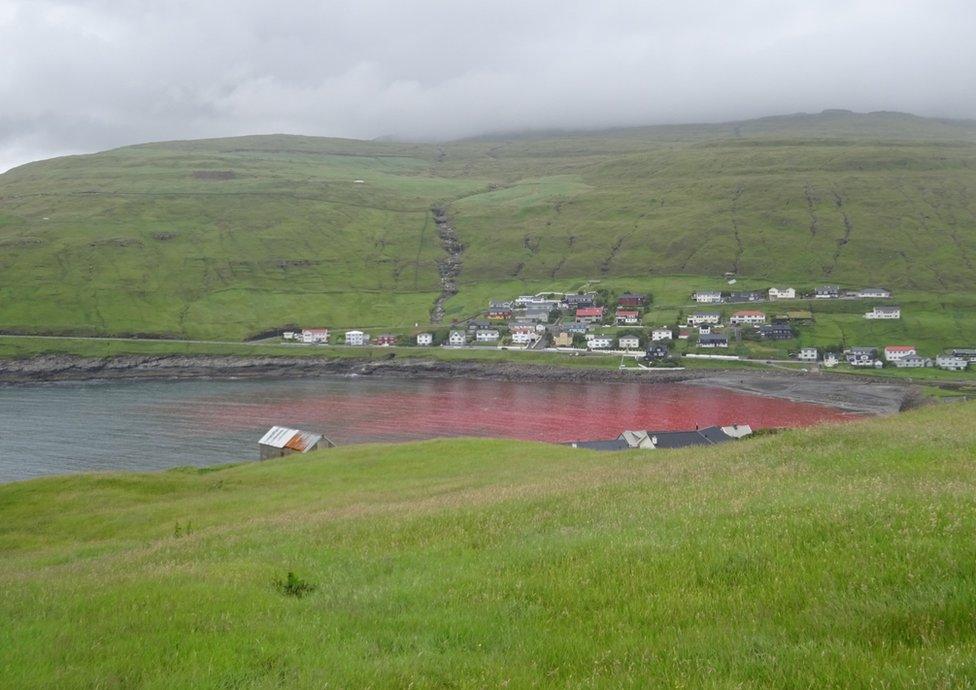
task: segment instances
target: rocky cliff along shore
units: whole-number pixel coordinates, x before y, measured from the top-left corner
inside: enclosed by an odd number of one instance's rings
[[[442,361],[405,358],[370,360],[258,356],[148,356],[130,355],[105,358],[91,358],[63,355],[45,355],[31,358],[0,360],[0,383],[21,384],[58,381],[307,377],[325,376],[378,376],[408,378],[458,378],[547,382],[615,382],[678,383],[720,387],[736,391],[826,405],[860,413],[888,413],[900,410],[910,389],[904,384],[842,375],[793,373],[784,371],[724,370],[641,371],[549,366],[511,362]]]

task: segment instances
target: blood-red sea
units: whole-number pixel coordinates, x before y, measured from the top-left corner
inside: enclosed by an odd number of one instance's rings
[[[549,383],[454,379],[387,379],[356,377],[331,379],[82,383],[0,388],[0,482],[47,474],[97,470],[151,470],[183,465],[203,466],[257,458],[257,441],[272,424],[322,432],[338,444],[416,440],[452,436],[498,437],[553,442],[614,438],[625,429],[678,430],[710,425],[749,424],[754,428],[793,427],[848,420],[858,416],[830,407],[683,384],[616,383]]]
[[[326,432],[336,443],[413,440],[447,436],[499,437],[553,442],[614,437],[626,429],[678,430],[710,425],[749,424],[755,428],[794,427],[852,419],[855,415],[826,406],[733,392],[725,389],[675,384],[619,383],[542,383],[471,380],[375,380],[326,385],[284,386],[274,394],[246,402],[217,398],[200,401],[199,416],[206,426],[220,429],[261,427],[271,421]]]

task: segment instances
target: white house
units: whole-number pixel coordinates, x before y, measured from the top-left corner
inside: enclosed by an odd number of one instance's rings
[[[763,311],[749,310],[741,310],[733,313],[730,318],[730,323],[737,325],[759,325],[766,322],[766,315]]]
[[[837,353],[833,352],[829,352],[824,354],[823,363],[826,368],[831,368],[839,364],[839,357]]]
[[[292,331],[286,331],[282,333],[282,338],[286,340],[295,340],[296,338],[296,333]]]
[[[613,338],[606,336],[595,336],[587,340],[587,347],[590,349],[610,349],[613,344]]]
[[[433,344],[433,335],[430,333],[421,333],[416,336],[416,342],[418,346],[429,346]]]
[[[940,355],[936,357],[936,366],[939,368],[954,371],[963,371],[968,367],[969,361],[964,358],[952,355]]]
[[[718,291],[698,291],[693,294],[694,301],[700,303],[706,304],[722,303],[722,293]]]
[[[527,344],[532,343],[539,339],[539,335],[534,328],[524,327],[514,327],[511,332],[513,344]]]
[[[881,361],[877,359],[877,352],[876,348],[870,347],[853,347],[845,351],[847,361],[851,366],[860,367],[878,367],[882,365]]]
[[[716,312],[697,312],[690,314],[687,318],[687,324],[690,326],[699,326],[703,324],[718,324],[721,319],[721,314]]]
[[[884,359],[889,362],[894,362],[904,358],[917,355],[917,349],[913,346],[888,345],[884,349]]]
[[[358,330],[353,330],[345,332],[344,340],[346,345],[356,346],[360,346],[364,345],[368,342],[369,336],[362,331]]]
[[[840,292],[838,286],[830,285],[816,287],[814,297],[817,299],[835,299],[839,297]]]
[[[497,342],[500,338],[500,331],[494,329],[477,330],[475,336],[477,342]]]
[[[768,292],[770,300],[779,299],[796,299],[796,293],[795,289],[791,287],[783,288],[771,287]]]
[[[815,362],[819,359],[819,355],[817,347],[804,347],[799,350],[798,358],[800,361]]]
[[[310,329],[303,329],[301,333],[301,339],[303,343],[318,344],[324,344],[328,342],[330,333],[328,329],[324,328],[312,328]]]
[[[651,331],[651,338],[652,342],[656,342],[664,340],[671,340],[673,337],[672,328],[660,327],[662,328],[656,328]]]
[[[449,332],[448,344],[451,346],[460,347],[466,344],[467,340],[465,332],[461,330],[453,330]]]
[[[864,314],[864,318],[869,319],[900,319],[901,315],[900,307],[896,306],[876,306],[870,311]]]
[[[856,296],[860,298],[869,298],[886,299],[891,297],[891,292],[882,288],[864,288],[857,291]]]
[[[618,339],[618,344],[621,349],[636,349],[640,347],[639,337],[630,335],[632,336],[623,336]]]
[[[932,366],[932,360],[928,358],[924,358],[917,355],[911,355],[894,360],[894,366],[898,368],[923,368]]]

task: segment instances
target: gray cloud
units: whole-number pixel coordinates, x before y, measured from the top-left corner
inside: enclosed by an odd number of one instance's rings
[[[533,128],[603,126],[721,120],[836,107],[860,110],[897,110],[952,117],[976,117],[976,4],[969,0],[738,0],[693,0],[681,3],[652,0],[496,0],[490,3],[461,0],[284,0],[274,3],[251,0],[172,0],[163,4],[117,0],[0,0],[0,170],[39,157],[99,149],[152,140],[276,132],[367,138],[390,134],[409,138],[447,139],[486,132]]]

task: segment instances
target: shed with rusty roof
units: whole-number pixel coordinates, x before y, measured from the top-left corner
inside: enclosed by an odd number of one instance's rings
[[[331,440],[321,434],[280,426],[274,426],[259,439],[259,451],[261,460],[285,456],[295,453],[305,453],[322,448],[334,447],[335,445]]]

